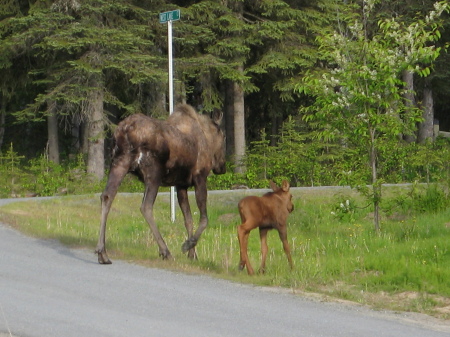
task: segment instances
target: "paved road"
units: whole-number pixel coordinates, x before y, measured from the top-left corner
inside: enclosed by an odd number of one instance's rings
[[[0,336],[36,337],[125,336],[181,336],[185,337],[244,336],[269,336],[274,337],[289,336],[372,337],[388,336],[399,337],[427,337],[450,336],[450,325],[431,321],[416,320],[414,316],[397,315],[372,311],[361,307],[319,302],[284,292],[276,292],[250,286],[245,286],[204,276],[190,275],[139,266],[115,260],[112,265],[105,266],[97,264],[97,257],[90,251],[69,249],[54,241],[30,238],[0,223]]]

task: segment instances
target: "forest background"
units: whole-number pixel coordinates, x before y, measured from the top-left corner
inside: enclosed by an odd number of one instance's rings
[[[102,191],[110,157],[111,133],[118,121],[130,114],[139,112],[159,118],[168,116],[167,25],[159,23],[159,13],[180,8],[182,19],[173,23],[174,51],[175,103],[187,102],[206,114],[217,106],[225,112],[226,149],[229,169],[226,175],[209,177],[209,188],[267,187],[267,179],[288,179],[292,186],[348,185],[358,187],[372,201],[375,209],[382,193],[378,189],[383,183],[428,182],[449,183],[450,144],[441,131],[450,130],[450,80],[448,46],[450,39],[450,23],[447,3],[424,0],[366,1],[336,0],[241,0],[205,1],[121,0],[113,1],[93,0],[21,1],[5,0],[0,5],[0,197],[96,192]],[[142,187],[130,177],[122,188],[128,191],[141,191]],[[373,190],[364,190],[365,184],[372,184]]]

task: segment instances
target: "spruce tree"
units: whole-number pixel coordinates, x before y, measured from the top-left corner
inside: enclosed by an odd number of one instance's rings
[[[56,105],[59,120],[66,119],[70,121],[73,115],[80,115],[87,124],[89,148],[87,163],[88,171],[101,180],[104,173],[103,141],[108,120],[104,107],[110,104],[119,108],[122,113],[141,111],[142,105],[136,102],[133,94],[140,90],[143,84],[163,82],[167,80],[161,53],[155,46],[154,41],[158,30],[148,24],[157,21],[157,15],[153,12],[136,7],[127,1],[80,1],[59,0],[46,7],[34,6],[28,15],[23,17],[16,17],[5,23],[2,37],[5,41],[2,52],[10,62],[9,66],[2,68],[14,72],[18,71],[16,61],[23,55],[33,60],[33,64],[27,68],[28,74],[32,76],[37,92],[33,101],[16,116],[20,119],[41,119],[51,113],[46,107]]]

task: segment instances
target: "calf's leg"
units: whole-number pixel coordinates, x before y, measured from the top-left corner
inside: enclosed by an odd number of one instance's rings
[[[265,273],[265,264],[268,251],[267,238],[267,234],[269,230],[270,229],[266,228],[262,229],[261,226],[259,230],[260,235],[261,247],[261,260],[260,273]]]
[[[244,222],[244,223],[238,226],[238,236],[240,248],[240,257],[239,270],[243,270],[245,266],[247,267],[247,271],[249,275],[253,275],[254,271],[251,265],[249,260],[247,251],[248,247],[248,240],[249,234],[251,229],[246,229],[250,227],[248,227],[246,222]]]
[[[285,226],[283,228],[279,230],[279,235],[282,242],[284,251],[286,255],[291,269],[293,269],[293,264],[290,249],[289,244],[287,238],[287,230]]]

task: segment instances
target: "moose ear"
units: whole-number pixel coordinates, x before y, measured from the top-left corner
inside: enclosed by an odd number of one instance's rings
[[[223,117],[223,112],[220,110],[216,108],[215,108],[211,114],[211,118],[215,124],[220,125],[221,122]]]
[[[271,180],[270,179],[269,184],[270,186],[273,191],[275,192],[279,190],[279,187]]]
[[[287,180],[283,180],[282,185],[282,189],[284,192],[288,192],[289,191],[290,185],[288,181]]]

